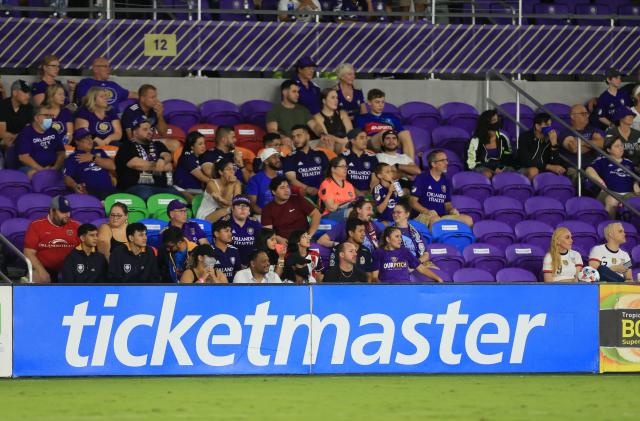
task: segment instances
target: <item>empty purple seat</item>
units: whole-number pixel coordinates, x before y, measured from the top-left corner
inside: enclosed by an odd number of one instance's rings
[[[5,196],[11,199],[15,202],[19,197],[27,193],[31,192],[31,182],[26,174],[18,170],[0,169],[0,191],[4,197]]]
[[[424,102],[412,101],[404,104],[399,107],[399,110],[402,118],[405,123],[413,126],[417,126],[427,130],[431,131],[440,125],[441,117],[437,108],[430,104]]]
[[[538,282],[536,275],[529,271],[521,268],[502,268],[496,275],[496,283],[515,283],[519,282],[532,283]]]
[[[430,256],[430,261],[439,268],[451,275],[457,270],[464,267],[464,260],[456,247],[448,244],[433,243],[426,246]]]
[[[493,176],[492,181],[493,188],[497,194],[504,196],[508,196],[523,202],[530,197],[533,196],[533,188],[527,177],[522,174],[515,172],[502,172]]]
[[[507,262],[510,267],[515,267],[527,270],[536,275],[542,281],[542,265],[546,250],[531,244],[517,243],[507,247],[505,251]]]
[[[465,130],[468,136],[474,132],[479,114],[475,107],[466,103],[458,102],[451,102],[441,105],[439,108],[443,123],[447,125],[461,128]]]
[[[506,261],[503,249],[487,243],[477,243],[467,246],[463,251],[463,257],[467,267],[472,267],[486,270],[495,276],[498,271],[506,266]]]
[[[407,125],[403,127],[410,132],[413,141],[414,147],[416,152],[420,152],[424,153],[424,151],[429,150],[432,142],[430,133],[426,129],[416,126],[411,125]]]
[[[474,198],[479,201],[482,202],[493,194],[493,188],[488,178],[481,173],[470,171],[466,171],[455,174],[451,179],[453,193],[460,194]]]
[[[533,187],[536,195],[550,197],[558,200],[562,203],[565,203],[568,199],[575,196],[575,190],[571,182],[567,177],[548,172],[544,172],[537,175],[533,180]]]
[[[574,244],[581,246],[589,252],[593,246],[595,246],[599,241],[595,226],[586,222],[578,220],[567,220],[558,224],[556,228],[563,227],[567,228],[571,233]]]
[[[254,2],[247,0],[220,0],[219,5],[220,9],[241,10],[251,10],[255,9]],[[220,13],[219,15],[221,20],[227,21],[228,20],[240,21],[244,20],[249,21],[256,21],[256,14],[237,13]]]
[[[454,152],[448,149],[442,149],[445,153],[447,157],[448,161],[447,177],[450,179],[456,174],[465,170],[465,166],[459,156]],[[427,156],[431,150],[426,150],[428,151],[423,152],[422,159],[422,166],[425,170],[429,168],[429,165],[427,161]]]
[[[34,219],[38,219],[47,216],[50,208],[52,197],[45,194],[39,193],[28,193],[18,199],[16,204],[19,216],[25,218],[33,220]]]
[[[577,4],[575,7],[575,15],[583,15],[598,16],[607,15],[611,13],[611,11],[608,5],[600,3],[591,3],[587,4]],[[610,25],[610,20],[605,18],[597,19],[577,18],[576,21],[578,25],[590,26],[606,26]]]
[[[20,250],[24,250],[24,237],[29,225],[31,221],[25,218],[13,218],[3,222],[0,226],[0,233],[5,237],[15,246]]]
[[[500,221],[490,220],[485,220],[474,223],[473,230],[474,235],[479,242],[491,244],[504,250],[509,245],[513,244],[515,241],[515,236],[512,227],[505,223]]]
[[[565,206],[567,218],[584,221],[595,226],[601,222],[607,220],[609,216],[602,203],[594,198],[588,197],[574,197],[567,200]]]
[[[640,227],[640,217],[637,216],[632,212],[623,208],[622,213],[626,215],[630,219],[628,219],[631,224],[637,227]],[[626,201],[626,205],[624,206],[629,206],[635,209],[640,211],[640,197],[632,197]]]
[[[247,101],[240,105],[239,109],[245,123],[252,124],[265,129],[266,127],[266,113],[274,106],[271,102],[263,100],[258,99]]]
[[[534,13],[544,15],[556,15],[556,17],[535,18],[535,23],[539,25],[558,25],[567,24],[571,21],[568,19],[569,9],[566,5],[558,4],[550,4],[540,3],[534,5]]]
[[[513,227],[519,222],[525,219],[525,213],[521,202],[513,198],[506,196],[491,196],[483,201],[483,207],[486,217],[499,221],[505,222],[506,223]]]
[[[71,194],[66,196],[70,203],[72,211],[72,218],[82,223],[87,223],[96,219],[105,217],[105,214],[103,206],[100,200],[93,196],[85,194]]]
[[[491,273],[485,270],[476,268],[463,268],[456,271],[453,275],[453,283],[491,283],[495,282],[495,278]]]
[[[410,282],[415,283],[434,283],[437,282],[416,270],[415,270],[410,273]],[[437,269],[431,268],[432,271],[442,278],[445,283],[452,283],[452,276],[445,271]]]
[[[525,213],[528,219],[543,221],[554,227],[560,222],[565,219],[566,214],[564,206],[558,200],[547,197],[535,196],[526,200],[524,206]]]
[[[517,223],[514,229],[517,242],[531,244],[539,247],[544,250],[549,249],[550,244],[550,240],[554,231],[553,227],[545,222],[533,220],[528,220]]]
[[[634,247],[631,251],[631,259],[635,268],[640,268],[640,245]],[[633,279],[636,280],[636,278]]]
[[[474,223],[484,218],[484,215],[481,203],[477,200],[471,197],[460,195],[453,195],[451,199],[452,199],[452,204],[454,208],[458,209],[461,214],[466,214],[472,217]]]
[[[224,125],[233,126],[242,123],[243,118],[242,118],[239,107],[233,103],[225,100],[218,100],[214,99],[203,102],[200,106],[201,123],[212,124],[217,126]]]
[[[462,129],[462,128],[450,125],[446,125],[444,126],[440,126],[434,129],[431,134],[431,140],[434,148],[443,148],[451,150],[460,157],[464,156],[464,155],[469,143],[469,135],[466,130]]]
[[[568,124],[570,124],[570,114],[571,108],[569,105],[560,103],[547,103],[542,105],[548,110],[559,117]],[[537,112],[544,112],[541,109]],[[552,123],[556,123],[553,120]]]
[[[632,249],[637,245],[640,244],[640,236],[637,230],[633,225],[629,223],[624,221],[612,220],[607,220],[599,223],[597,227],[597,231],[600,242],[606,242],[604,231],[605,227],[611,223],[622,223],[625,233],[626,241],[622,246],[624,250],[628,251]]]
[[[4,221],[8,219],[15,218],[18,216],[15,203],[9,198],[4,196],[0,196],[0,225]]]
[[[39,171],[34,174],[31,179],[32,187],[32,191],[35,193],[43,193],[52,196],[65,194],[67,192],[67,188],[64,182],[63,176],[60,171],[52,169]]]
[[[171,99],[163,101],[164,111],[164,116],[168,123],[180,127],[186,134],[190,127],[200,122],[200,114],[197,106],[191,102],[179,99]]]

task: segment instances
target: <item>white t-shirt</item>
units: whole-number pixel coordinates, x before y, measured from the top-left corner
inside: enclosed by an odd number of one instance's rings
[[[261,282],[257,281],[252,275],[251,269],[247,268],[237,272],[233,279],[233,283],[269,283],[282,283],[282,282],[278,274],[272,271],[270,271],[266,274]]]
[[[607,246],[606,244],[601,244],[593,247],[590,252],[589,257],[589,261],[595,261],[599,263],[604,266],[613,266],[623,264],[630,261],[630,257],[628,253],[621,249],[616,252],[612,252]]]
[[[561,254],[561,267],[559,271],[553,272],[551,255],[547,253],[544,258],[543,263],[543,273],[554,273],[553,276],[552,282],[570,282],[571,280],[575,280],[575,277],[577,270],[581,270],[583,266],[583,262],[579,253],[573,250],[570,250],[564,254]]]
[[[414,162],[408,155],[404,154],[389,154],[384,152],[376,154],[376,158],[378,159],[379,163],[385,163],[392,166],[396,164],[407,165],[414,164]]]

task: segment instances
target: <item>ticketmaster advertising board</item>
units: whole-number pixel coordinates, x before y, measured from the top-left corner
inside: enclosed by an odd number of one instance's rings
[[[586,372],[598,372],[598,287],[594,285],[320,285],[312,286],[14,286],[14,376],[163,375],[226,374],[421,373]]]
[[[12,290],[11,286],[0,286],[0,377],[10,377],[12,374]]]

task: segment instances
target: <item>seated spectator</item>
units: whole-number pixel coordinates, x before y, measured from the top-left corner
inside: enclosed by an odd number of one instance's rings
[[[153,130],[161,136],[166,136],[167,132],[168,126],[164,118],[164,108],[162,102],[158,99],[157,90],[155,86],[148,84],[143,84],[138,90],[138,101],[125,109],[122,114],[121,123],[123,130],[123,139],[131,139],[132,133],[133,123],[144,118],[150,123]],[[167,148],[172,151],[176,150],[180,143],[174,140],[165,139]]]
[[[285,259],[285,268],[292,266],[289,262],[292,255],[298,255],[304,257],[308,262],[309,270],[311,274],[310,278],[310,282],[321,282],[323,278],[323,273],[324,267],[321,256],[319,254],[316,250],[310,249],[311,237],[305,230],[295,230],[290,235],[287,247],[289,255]]]
[[[43,107],[48,109],[53,116],[52,126],[62,138],[64,144],[68,144],[72,139],[74,128],[74,121],[73,114],[70,109],[65,104],[65,91],[61,85],[54,84],[48,87],[45,93],[44,101],[41,103]]]
[[[605,157],[600,157],[595,160],[587,167],[586,172],[589,176],[595,179],[600,185],[624,196],[628,194],[640,193],[640,187],[629,174],[622,171],[615,165]],[[610,155],[608,156],[632,172],[634,172],[634,165],[629,159],[623,158],[624,151],[624,147],[621,139],[613,137],[606,137],[604,150]],[[619,203],[618,200],[604,191],[602,191],[597,198],[603,202],[607,211],[612,219],[615,218]]]
[[[605,130],[613,124],[616,111],[619,107],[629,107],[631,104],[631,100],[625,92],[620,90],[622,81],[621,78],[622,74],[617,70],[613,68],[608,68],[605,73],[605,80],[609,88],[601,94],[598,99],[595,107],[591,114],[590,119],[591,124],[598,129]]]
[[[93,87],[88,92],[84,100],[82,105],[77,112],[74,125],[75,128],[87,128],[94,137],[94,140],[98,146],[103,146],[119,142],[122,137],[122,128],[116,109],[109,105],[108,100],[108,90],[103,88]]]
[[[187,240],[197,244],[210,244],[205,233],[197,222],[187,220],[187,205],[180,200],[174,199],[167,205],[167,214],[169,218],[168,227],[174,227],[178,228]]]
[[[576,282],[578,275],[583,267],[582,259],[579,253],[571,249],[573,242],[571,233],[567,228],[561,227],[554,230],[550,243],[550,250],[546,254],[543,261],[543,272],[544,282]]]
[[[293,10],[298,12],[313,11],[321,11],[321,7],[318,0],[279,0],[278,5],[278,11],[283,12],[287,12],[289,9],[289,4],[293,4]],[[279,21],[289,22],[293,21],[306,22],[312,22],[316,19],[314,15],[289,15],[285,13],[281,13],[278,17]]]
[[[636,166],[640,166],[640,131],[632,128],[631,125],[633,121],[634,114],[628,107],[622,107],[617,109],[614,118],[613,116],[614,125],[607,130],[606,137],[620,138],[624,146],[624,156],[632,161]]]
[[[70,103],[70,99],[74,97],[76,86],[76,81],[69,79],[67,81],[67,89],[65,89],[63,83],[57,79],[61,67],[59,59],[56,55],[46,55],[38,67],[38,75],[41,79],[38,81],[33,83],[31,93],[33,106],[39,106],[44,102],[47,89],[52,86],[58,86],[62,88],[64,93],[63,95],[64,101],[62,105],[65,106]]]
[[[295,81],[299,88],[299,104],[305,106],[311,114],[319,113],[321,109],[321,89],[312,81],[317,66],[311,57],[307,56],[303,56],[295,63],[296,75]]]
[[[248,197],[244,195],[237,195],[232,200],[231,213],[223,218],[230,223],[232,232],[232,245],[238,249],[241,257],[241,262],[244,268],[249,264],[249,254],[257,248],[257,240],[263,225],[249,217],[250,213],[250,201]]]
[[[204,169],[213,165],[204,161],[204,156],[207,150],[205,139],[199,132],[195,131],[188,134],[181,154],[178,160],[177,166],[175,170],[175,185],[176,189],[192,194],[198,194],[203,192],[202,186],[207,184],[211,178],[206,174],[211,174],[211,168]]]
[[[415,163],[412,157],[405,153],[399,153],[399,149],[398,134],[393,130],[387,130],[381,134],[381,152],[376,155],[377,160],[381,163],[385,163],[394,167],[399,178],[414,179],[412,178],[421,173],[420,169]]]
[[[214,248],[208,244],[203,244],[195,247],[189,255],[189,261],[188,268],[181,274],[180,283],[194,283],[227,284],[228,281],[225,275],[219,270],[215,268],[216,262]]]
[[[626,237],[623,224],[615,222],[607,225],[604,230],[604,235],[606,240],[605,244],[594,246],[591,250],[589,256],[589,265],[600,272],[600,282],[633,282],[631,266],[632,267],[630,255],[619,247],[626,242]]]
[[[246,192],[251,202],[251,208],[254,213],[258,215],[262,215],[262,209],[273,200],[273,196],[269,188],[269,184],[271,180],[282,173],[282,163],[280,155],[276,149],[270,147],[263,149],[260,153],[259,158],[262,164],[262,169],[250,178],[246,188]]]
[[[367,282],[371,282],[373,269],[373,258],[372,253],[369,248],[364,245],[364,241],[366,237],[366,223],[358,218],[355,217],[347,219],[345,227],[346,235],[346,240],[334,247],[330,256],[329,263],[329,268],[336,266],[338,262],[337,256],[339,253],[338,248],[341,244],[350,243],[354,245],[356,250],[356,255],[355,266],[357,268],[365,273]]]
[[[287,249],[286,245],[278,244],[274,229],[262,228],[257,237],[256,243],[257,249],[266,252],[268,256],[270,264],[270,271],[274,271],[282,278],[284,267],[284,265]]]
[[[178,283],[187,267],[188,257],[189,252],[197,246],[197,243],[191,241],[185,236],[180,228],[173,226],[168,226],[162,233],[162,247],[160,247],[157,258],[159,270],[164,282],[169,283]]]
[[[33,117],[33,109],[29,102],[31,88],[24,80],[16,80],[11,86],[11,96],[0,101],[0,146],[5,150],[13,145],[19,132],[31,122]]]
[[[241,193],[242,186],[240,182],[236,177],[233,162],[226,159],[222,159],[213,165],[213,177],[207,184],[203,199],[197,213],[197,219],[205,219],[211,222],[215,222],[229,213],[232,200],[235,196]]]
[[[366,104],[362,90],[358,89],[354,86],[355,76],[355,70],[352,64],[346,63],[342,63],[336,68],[335,72],[338,78],[339,82],[336,87],[338,98],[338,108],[347,112],[349,117],[353,122],[358,114],[367,114],[367,109]]]
[[[80,225],[77,221],[71,219],[71,208],[68,199],[62,196],[56,196],[52,198],[48,216],[31,222],[25,235],[24,246],[24,254],[31,262],[33,269],[33,282],[38,283],[49,283],[58,281],[58,274],[62,270],[65,258],[79,243],[77,232]]]
[[[79,194],[89,194],[104,200],[106,197],[115,192],[110,173],[116,169],[114,160],[107,155],[103,150],[95,148],[91,133],[86,129],[82,128],[74,131],[73,141],[76,147],[75,151],[64,160],[64,181],[68,188]]]
[[[338,153],[343,151],[348,142],[347,133],[353,129],[352,123],[346,111],[338,110],[338,99],[336,90],[332,88],[323,89],[321,96],[322,102],[322,109],[317,113],[312,116],[320,128],[322,134],[321,139],[323,142],[323,146]]]
[[[19,134],[16,140],[16,151],[19,160],[22,166],[20,170],[26,173],[30,178],[37,172],[48,169],[53,169],[60,170],[64,164],[65,152],[62,137],[52,127],[52,116],[46,108],[37,107],[34,111],[33,121],[32,124],[22,129]]]
[[[495,174],[505,171],[513,171],[514,164],[510,141],[507,136],[500,131],[503,127],[503,123],[496,110],[489,110],[482,113],[479,117],[474,134],[470,141],[467,151],[467,165],[470,170],[480,172],[490,179]]]
[[[103,57],[98,57],[93,60],[91,69],[92,71],[92,77],[83,79],[79,82],[76,91],[76,102],[80,103],[92,87],[97,87],[106,89],[108,93],[108,105],[117,110],[120,102],[128,98],[134,99],[138,98],[136,93],[125,89],[115,82],[109,79],[110,75],[110,65],[108,60]]]
[[[284,173],[294,187],[300,190],[303,194],[311,197],[317,196],[319,187],[327,170],[327,156],[322,152],[311,148],[309,144],[310,134],[306,125],[296,125],[291,129],[295,150],[292,154],[284,159],[283,166]]]
[[[98,238],[97,247],[99,252],[101,253],[109,260],[111,254],[116,247],[127,247],[128,241],[126,231],[128,224],[128,208],[126,204],[117,202],[112,205],[109,211],[108,218],[108,223],[101,225],[98,230]]]
[[[233,126],[219,126],[215,132],[216,140],[216,147],[206,152],[202,158],[204,162],[215,164],[221,160],[224,159],[233,163],[235,176],[242,183],[247,182],[252,175],[252,173],[249,168],[245,166],[242,151],[235,148],[236,138]]]
[[[356,245],[350,242],[344,242],[337,246],[337,264],[329,268],[326,272],[324,278],[324,282],[335,283],[364,283],[368,282],[367,273],[360,269],[357,265],[358,258]]]
[[[410,132],[404,128],[400,121],[392,114],[383,112],[385,103],[385,93],[378,89],[373,89],[368,92],[367,98],[370,109],[369,113],[356,116],[355,125],[365,131],[369,137],[372,146],[374,150],[381,150],[382,141],[385,133],[391,130],[395,132],[402,147],[402,152],[414,161],[414,147],[412,138]]]
[[[347,136],[350,141],[349,146],[342,154],[348,165],[347,172],[347,179],[355,188],[358,196],[363,196],[368,193],[373,183],[373,178],[374,171],[378,164],[378,159],[374,154],[366,150],[367,140],[367,135],[361,129],[357,128],[350,131]]]
[[[213,223],[214,255],[216,262],[215,268],[220,270],[225,276],[228,283],[231,283],[235,275],[241,268],[241,260],[239,252],[232,244],[232,238],[231,225],[228,221],[220,220]]]
[[[291,149],[287,147],[284,147],[280,134],[276,133],[267,133],[263,138],[263,150],[268,148],[272,148],[276,150],[281,156],[287,156],[291,153]],[[260,165],[256,166],[254,165],[254,169],[259,168]],[[262,150],[258,151],[261,152]]]
[[[541,172],[548,171],[561,175],[565,173],[566,169],[561,164],[559,154],[558,135],[551,125],[551,117],[545,113],[539,113],[534,118],[534,126],[528,131],[521,134],[519,139],[517,155],[517,162],[521,168],[520,172],[526,176],[531,180]]]
[[[389,283],[405,283],[410,282],[410,272],[416,270],[439,283],[443,282],[442,278],[431,270],[408,250],[403,246],[401,230],[396,227],[387,227],[382,234],[381,239],[380,248],[374,252],[374,267],[373,278],[374,282]]]
[[[378,215],[378,221],[385,223],[393,221],[393,210],[398,200],[405,194],[399,181],[396,176],[397,174],[393,167],[385,163],[379,163],[375,171],[376,177],[379,182],[372,190],[374,200],[376,204],[376,208]]]
[[[317,240],[318,244],[331,248],[348,239],[347,226],[347,221],[354,218],[358,219],[365,224],[365,236],[362,242],[365,247],[372,253],[378,246],[378,238],[379,230],[372,220],[373,214],[373,205],[371,201],[367,200],[363,197],[359,197],[354,201],[352,210],[345,221],[341,221],[328,232],[324,234]]]
[[[157,259],[152,248],[147,246],[147,229],[145,225],[139,222],[135,222],[128,225],[126,229],[127,239],[127,247],[118,247],[113,250],[110,257],[108,268],[109,278],[111,282],[124,283],[158,283],[162,281],[161,273],[159,271]]]
[[[294,80],[285,80],[281,85],[281,102],[273,105],[266,115],[266,128],[268,133],[279,133],[285,146],[292,148],[293,144],[291,137],[292,133],[292,128],[295,126],[310,124],[313,128],[316,125],[309,110],[304,106],[299,103],[300,89]]]
[[[98,230],[96,226],[91,224],[81,224],[77,230],[77,235],[81,243],[69,252],[64,261],[61,276],[61,281],[65,283],[96,283],[108,281],[107,262],[106,258],[96,249],[98,237],[97,232]]]
[[[429,226],[441,219],[456,220],[471,226],[473,225],[473,219],[468,215],[461,214],[453,206],[451,202],[451,186],[446,176],[448,164],[447,155],[441,150],[432,150],[427,157],[429,170],[422,173],[415,179],[411,190],[410,203],[412,208],[421,214],[415,219]]]
[[[306,258],[298,254],[293,254],[287,258],[287,261],[282,279],[284,282],[289,283],[302,284],[315,283],[316,281],[312,276],[309,267],[309,263]]]
[[[312,238],[316,231],[320,223],[321,215],[317,208],[312,204],[301,196],[291,195],[291,190],[287,178],[283,176],[277,176],[270,183],[269,188],[273,194],[274,200],[266,205],[263,209],[261,221],[263,227],[274,229],[280,244],[287,244],[287,240],[293,231],[301,229],[307,231]],[[310,224],[307,218],[312,219]]]
[[[577,104],[572,107],[570,112],[571,126],[577,132],[600,148],[603,148],[604,140],[601,134],[589,124],[587,109],[583,105]],[[560,154],[569,160],[575,165],[577,165],[578,144],[578,140],[573,133],[567,130],[562,130],[559,137],[561,146]],[[589,165],[598,155],[587,142],[582,141],[580,146],[581,150],[582,160],[581,158],[583,168]]]
[[[323,217],[339,221],[344,220],[349,206],[356,198],[356,193],[352,184],[347,181],[347,165],[346,161],[341,155],[329,161],[327,172],[327,177],[320,185],[318,196],[320,204],[320,209],[323,209]]]
[[[261,250],[254,250],[249,253],[247,261],[248,260],[248,268],[238,271],[235,275],[233,281],[234,284],[243,284],[278,283],[282,283],[282,281],[277,273],[270,270],[270,265],[269,258],[266,252]]]
[[[418,231],[418,230],[409,223],[411,208],[406,200],[400,200],[393,209],[393,216],[394,226],[400,230],[402,238],[403,246],[422,262],[425,263],[428,261],[429,255],[426,249],[426,243],[428,243]]]
[[[632,124],[632,128],[636,130],[640,130],[640,84],[636,84],[632,92],[633,96],[632,97],[632,101],[633,107],[630,108],[634,114],[634,119]]]
[[[132,141],[126,141],[120,146],[115,159],[116,164],[117,184],[118,190],[139,196],[145,201],[154,194],[167,193],[179,195],[178,191],[172,186],[173,179],[172,174],[173,168],[171,155],[164,144],[158,141],[153,141],[151,137],[151,125],[146,121],[140,121],[135,124]]]

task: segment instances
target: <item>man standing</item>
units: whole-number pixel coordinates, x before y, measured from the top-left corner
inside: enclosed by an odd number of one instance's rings
[[[262,163],[262,170],[258,172],[250,178],[246,188],[246,192],[251,202],[251,208],[254,213],[260,215],[264,206],[273,200],[273,196],[269,188],[269,184],[274,177],[281,174],[282,166],[280,155],[276,149],[272,148],[266,148],[261,151],[259,157]]]
[[[292,143],[291,136],[292,128],[297,125],[310,125],[313,129],[316,125],[309,111],[305,106],[299,104],[300,89],[294,80],[285,80],[281,85],[281,92],[282,98],[280,103],[274,105],[268,112],[266,116],[266,128],[268,133],[279,133],[285,146],[291,147]]]
[[[379,162],[377,156],[366,150],[367,144],[367,134],[359,128],[354,128],[346,135],[350,142],[350,147],[342,154],[346,161],[348,166],[347,173],[347,179],[355,188],[358,196],[366,196],[369,192],[371,188],[373,173]]]
[[[138,90],[138,102],[131,105],[124,110],[121,120],[122,126],[125,131],[124,139],[131,139],[133,135],[132,136],[133,121],[139,121],[144,118],[149,122],[154,130],[162,136],[166,136],[168,127],[163,115],[164,110],[162,102],[158,99],[157,90],[153,85],[147,84],[143,84]]]
[[[604,235],[607,242],[601,245],[597,245],[592,248],[589,255],[589,265],[600,272],[600,280],[604,282],[615,282],[632,281],[631,260],[629,254],[620,248],[626,241],[626,236],[623,225],[617,222],[607,224],[604,230]]]
[[[252,283],[258,284],[261,283],[282,283],[281,279],[275,271],[270,271],[270,265],[269,258],[266,252],[262,250],[255,250],[248,254],[249,267],[245,269],[238,271],[233,278],[233,284]]]
[[[551,117],[545,113],[539,113],[534,118],[534,126],[528,131],[521,134],[518,145],[517,158],[518,164],[522,167],[520,171],[532,181],[540,172],[549,171],[559,175],[565,174],[566,170],[560,163],[559,152],[558,135],[551,125]]]
[[[147,229],[145,225],[139,222],[128,224],[126,229],[127,241],[127,247],[118,247],[112,251],[109,262],[108,268],[109,278],[112,282],[127,283],[158,283],[162,282],[156,257],[150,247],[147,247]]]
[[[293,143],[295,147],[295,151],[289,156],[284,159],[283,170],[286,176],[293,186],[300,190],[304,195],[311,196],[317,196],[319,186],[325,177],[328,165],[328,161],[326,156],[323,152],[312,149],[309,144],[310,136],[309,130],[306,125],[297,125],[292,128]]]
[[[591,114],[590,121],[594,127],[604,130],[613,125],[616,109],[620,107],[628,107],[632,106],[631,100],[625,92],[619,90],[622,82],[621,78],[622,74],[615,68],[610,68],[605,71],[605,76],[608,89],[601,94],[598,99],[595,107]]]
[[[232,200],[231,214],[222,218],[230,222],[232,234],[232,245],[237,248],[241,257],[241,264],[246,267],[249,262],[249,256],[252,251],[256,249],[256,240],[263,226],[258,222],[249,218],[250,210],[250,202],[249,198],[243,195],[236,195]]]
[[[295,81],[299,89],[299,103],[307,108],[312,115],[320,112],[321,108],[321,90],[319,86],[315,84],[312,80],[314,76],[317,65],[309,56],[304,56],[299,59],[295,66],[297,73]]]
[[[77,221],[71,219],[71,208],[68,199],[62,196],[54,196],[51,202],[48,217],[31,222],[25,235],[24,254],[32,262],[34,282],[41,283],[58,282],[58,271],[62,270],[65,258],[79,243],[77,232],[80,225]]]
[[[231,225],[229,221],[219,220],[213,224],[214,250],[214,256],[217,261],[215,268],[220,270],[226,277],[228,282],[231,283],[235,275],[241,268],[241,259],[238,249],[231,245],[232,241],[232,236]]]
[[[33,109],[29,102],[31,88],[24,80],[16,80],[11,86],[11,96],[0,101],[0,146],[4,149],[11,147],[16,139],[19,132],[32,121],[33,113]]]
[[[179,229],[186,239],[196,244],[210,244],[205,233],[197,222],[187,220],[187,205],[180,200],[174,199],[167,205],[167,214],[170,219],[169,222],[168,227],[175,227]]]
[[[115,110],[118,110],[119,103],[127,98],[136,99],[137,95],[135,92],[129,91],[122,87],[117,83],[109,79],[110,75],[110,65],[108,60],[103,57],[96,57],[93,62],[91,67],[92,73],[92,78],[87,78],[83,79],[78,83],[76,91],[76,102],[80,103],[87,94],[91,87],[100,87],[105,89],[109,92],[108,97],[108,105],[112,106]]]
[[[96,250],[98,236],[97,235],[98,231],[97,227],[91,224],[83,224],[78,227],[77,235],[80,240],[80,245],[73,249],[65,258],[62,271],[61,282],[68,283],[91,283],[108,282],[107,271],[108,264],[105,256]]]
[[[207,151],[202,159],[203,162],[209,162],[214,164],[225,158],[234,163],[235,175],[243,184],[248,181],[252,174],[249,168],[246,167],[243,160],[243,155],[241,151],[235,148],[236,140],[235,129],[231,126],[223,126],[218,127],[215,133],[216,141],[216,145],[214,149]],[[210,176],[211,174],[206,174]]]
[[[364,283],[368,281],[368,277],[367,274],[356,266],[357,260],[357,252],[355,244],[348,242],[344,242],[339,244],[336,250],[338,258],[338,264],[329,268],[325,274],[323,282],[336,283]]]

